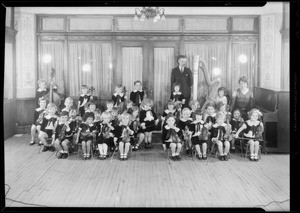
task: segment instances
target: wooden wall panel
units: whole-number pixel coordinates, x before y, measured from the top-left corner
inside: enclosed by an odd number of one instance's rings
[[[232,30],[235,31],[253,31],[255,30],[254,25],[255,22],[253,18],[233,18],[232,21]]]
[[[185,18],[184,21],[184,31],[189,31],[208,32],[208,31],[215,32],[228,32],[227,27],[227,22],[228,18],[227,17],[223,17],[221,18]]]
[[[42,18],[42,30],[45,31],[57,31],[55,30],[61,31],[65,29],[64,22],[64,18]]]
[[[4,134],[4,139],[6,139],[10,137],[15,134],[16,134],[16,101],[14,100],[15,101],[4,102],[3,109],[4,107],[3,114]]]
[[[112,23],[112,18],[71,18],[69,19],[69,23],[68,30],[71,31],[112,31],[113,24]]]

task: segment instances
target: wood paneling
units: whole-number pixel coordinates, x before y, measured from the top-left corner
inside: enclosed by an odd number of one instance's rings
[[[10,137],[15,134],[16,134],[16,101],[14,100],[12,101],[5,101],[3,107],[3,119],[4,135],[4,139],[6,139]]]
[[[187,32],[192,32],[190,31],[197,32],[228,32],[227,27],[228,17],[218,17],[220,18],[214,17],[200,17],[196,18],[185,18],[184,21],[184,31]]]
[[[281,91],[278,95],[278,123],[277,127],[278,133],[277,131],[278,143],[278,148],[279,152],[283,152],[288,153],[290,152],[290,92],[285,91]]]
[[[58,159],[50,152],[44,152],[38,155],[38,145],[30,146],[26,145],[30,137],[25,135],[21,137],[15,137],[5,141],[5,183],[11,187],[6,197],[18,201],[53,207],[232,207],[236,208],[241,207],[260,207],[267,211],[290,211],[290,176],[289,155],[262,155],[262,159],[257,162],[252,162],[245,158],[241,158],[239,154],[232,154],[230,161],[221,161],[213,157],[208,159],[208,163],[190,157],[182,156],[182,161],[176,162],[169,160],[163,152],[160,140],[161,134],[153,134],[153,149],[147,151],[142,147],[136,152],[132,152],[131,157],[126,161],[120,161],[115,154],[114,159],[101,161],[95,159],[84,161],[75,154],[66,159]],[[6,207],[21,207],[26,205],[6,199]],[[9,187],[5,186],[6,193]]]
[[[16,109],[17,113],[15,114],[19,115],[17,117],[17,122],[18,126],[22,126],[31,125],[33,122],[34,115],[34,111],[36,108],[35,103],[35,99],[33,98],[29,98],[31,99],[17,99],[16,103],[17,105]]]
[[[64,22],[64,18],[43,18],[42,21],[42,30],[45,31],[61,31],[65,29]]]
[[[69,18],[68,21],[68,30],[71,31],[112,31],[113,24],[112,19],[113,18],[104,18],[92,17],[94,18],[85,17],[83,18],[78,17],[74,18]]]

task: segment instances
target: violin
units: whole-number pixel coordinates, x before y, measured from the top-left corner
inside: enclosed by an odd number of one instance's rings
[[[50,103],[54,103],[58,108],[61,104],[61,99],[62,99],[59,94],[55,91],[53,91],[53,79],[55,76],[56,72],[54,68],[52,68],[51,71],[50,75],[51,79],[50,85],[50,89],[49,93],[45,95],[45,99]]]

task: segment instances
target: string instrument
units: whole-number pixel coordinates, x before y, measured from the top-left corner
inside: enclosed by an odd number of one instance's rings
[[[130,130],[126,129],[123,131],[123,137],[122,142],[125,143],[130,143]]]
[[[200,140],[208,140],[208,138],[209,132],[207,127],[205,126],[203,126],[201,130],[201,132],[199,136],[198,135],[199,139]]]
[[[43,118],[45,114],[45,110],[44,108],[43,112],[40,113],[38,119],[37,118],[36,123],[41,124],[43,120]]]
[[[110,136],[109,132],[110,134],[110,127],[108,126],[106,126],[104,130],[103,135],[104,139],[108,139]]]
[[[45,99],[50,103],[54,103],[57,107],[61,105],[61,98],[59,94],[55,91],[53,91],[53,80],[55,76],[56,72],[54,68],[51,68],[51,72],[50,74],[51,80],[50,85],[50,89],[49,93],[45,95]]]
[[[118,109],[119,107],[119,112],[122,113],[126,107],[124,102],[121,102],[120,98],[122,98],[118,96],[117,102],[116,102]],[[127,91],[125,86],[123,86],[121,94],[122,93],[123,93],[123,97],[125,98]]]
[[[175,143],[181,143],[181,139],[180,138],[174,129],[171,128],[168,133],[170,137],[172,142]],[[168,134],[167,137],[168,139]]]
[[[58,140],[61,141],[65,138],[66,128],[67,130],[67,125],[65,124],[64,124],[58,136]],[[67,123],[69,126],[70,122],[70,121],[67,121]]]
[[[186,141],[190,141],[191,140],[191,136],[192,136],[189,130],[188,126],[185,126],[185,130],[183,132],[184,140]]]

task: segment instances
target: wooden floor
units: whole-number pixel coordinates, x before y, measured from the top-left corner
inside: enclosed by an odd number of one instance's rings
[[[4,186],[7,193],[6,207],[33,206],[12,201],[11,199],[27,203],[51,207],[252,207],[260,207],[269,211],[286,211],[290,210],[289,155],[270,154],[262,155],[262,159],[258,162],[252,162],[235,153],[229,161],[220,161],[215,158],[209,158],[207,164],[194,158],[184,156],[181,162],[173,162],[167,158],[158,139],[153,141],[154,148],[150,150],[141,149],[136,152],[132,152],[132,156],[126,161],[119,161],[116,156],[111,160],[100,161],[95,159],[84,161],[74,154],[67,159],[58,159],[50,152],[38,153],[39,145],[28,146],[29,135],[23,135],[19,137],[13,137],[5,141],[5,183],[12,187]]]

